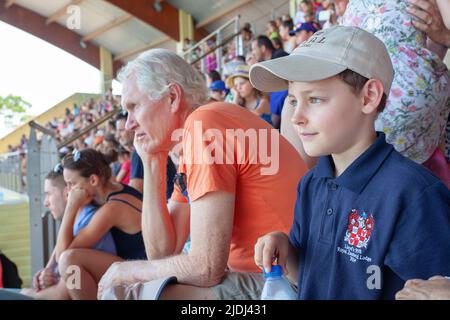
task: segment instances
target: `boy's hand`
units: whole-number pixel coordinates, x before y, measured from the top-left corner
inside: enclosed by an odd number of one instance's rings
[[[428,279],[429,280],[414,279],[406,281],[404,288],[395,295],[396,300],[450,300],[450,279],[442,276],[435,276]]]
[[[289,273],[288,272],[286,266],[288,256],[289,248],[289,240],[287,235],[280,231],[276,231],[259,238],[256,243],[254,249],[254,258],[255,262],[260,268],[263,267],[266,272],[270,272],[272,264],[276,259],[278,265],[281,265],[285,274]]]

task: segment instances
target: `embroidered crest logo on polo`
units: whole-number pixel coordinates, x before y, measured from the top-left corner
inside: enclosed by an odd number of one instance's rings
[[[361,214],[356,209],[352,209],[349,215],[348,226],[344,240],[348,244],[357,248],[362,248],[366,249],[371,236],[372,231],[374,227],[374,219],[372,214],[368,215],[364,210]]]

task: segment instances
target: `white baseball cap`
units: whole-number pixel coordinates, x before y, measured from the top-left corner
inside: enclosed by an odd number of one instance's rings
[[[288,81],[297,82],[307,82],[321,80],[334,76],[347,69],[351,70],[369,79],[375,78],[382,82],[386,96],[388,96],[394,75],[392,63],[384,43],[375,36],[364,30],[356,27],[336,26],[315,33],[311,38],[301,44],[288,56],[262,62],[253,65],[250,70],[250,81],[255,88],[264,92],[274,92],[288,89]]]

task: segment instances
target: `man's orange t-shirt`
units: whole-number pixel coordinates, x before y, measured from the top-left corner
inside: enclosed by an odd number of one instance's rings
[[[296,189],[301,177],[308,169],[294,147],[272,127],[256,115],[246,109],[233,104],[223,103],[211,103],[195,110],[187,119],[185,123],[182,143],[183,151],[178,171],[186,174],[188,199],[193,202],[209,192],[222,191],[235,193],[235,210],[228,266],[231,271],[246,272],[259,272],[254,262],[254,246],[258,238],[272,231],[281,231],[288,233],[292,224],[294,208],[297,193]],[[185,198],[176,186],[170,200],[186,202]],[[245,132],[248,138],[243,139]]]

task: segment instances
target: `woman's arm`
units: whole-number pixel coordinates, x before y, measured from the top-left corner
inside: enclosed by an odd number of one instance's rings
[[[73,227],[77,213],[82,207],[88,198],[85,190],[79,189],[72,189],[69,193],[66,207],[64,213],[55,248],[56,256],[56,261],[58,261],[61,254],[68,248],[71,243],[73,239]]]
[[[53,268],[56,264],[56,250],[54,249],[50,258],[46,266],[46,268]]]
[[[260,116],[263,114],[270,113],[270,105],[268,99],[264,98],[262,98],[259,105],[253,112]]]
[[[450,30],[450,1],[448,0],[436,0],[437,4],[438,7],[442,17],[444,23],[446,28],[449,30]]]
[[[233,88],[229,89],[231,90],[233,97],[233,99],[232,103],[242,106],[243,105],[243,101],[238,92]]]
[[[115,179],[116,179],[116,182],[120,183],[126,175],[127,171],[126,173],[126,170],[121,167],[121,168]]]
[[[412,23],[415,28],[424,32],[427,36],[427,48],[437,54],[442,60],[445,55],[449,46],[450,48],[450,30],[448,30],[444,24],[443,18],[436,2],[436,0],[408,0],[412,6],[407,8],[407,12],[413,16]]]

